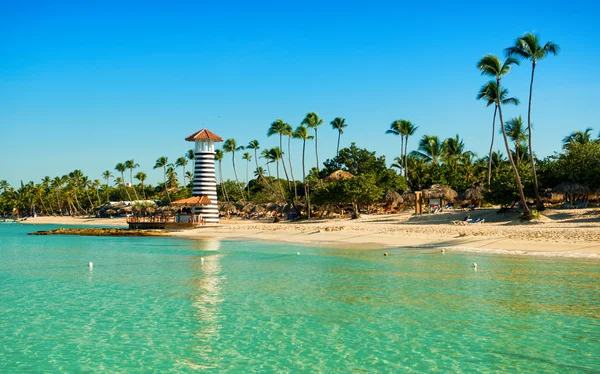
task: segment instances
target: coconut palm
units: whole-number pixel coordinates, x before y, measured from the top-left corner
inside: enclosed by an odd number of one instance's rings
[[[99,188],[101,184],[100,180],[99,179],[95,179],[93,182],[93,187],[96,191],[96,193],[98,205],[99,206],[102,204],[100,196]]]
[[[224,143],[223,148],[223,152],[228,153],[232,152],[232,162],[234,174],[236,181],[236,183],[239,187],[239,180],[237,174],[235,163],[235,151],[242,150],[246,147],[242,146],[237,146],[235,139],[231,138],[228,138]],[[240,189],[243,197],[243,189],[240,185]]]
[[[404,170],[404,176],[407,181],[408,177],[407,170],[408,166],[407,156],[408,138],[414,135],[419,126],[413,125],[411,121],[407,120],[401,120],[400,127],[399,126],[401,136],[404,138],[404,163],[405,167]]]
[[[336,151],[336,155],[339,155],[339,149],[341,136],[343,133],[343,129],[347,127],[348,125],[349,124],[345,123],[345,119],[341,117],[337,117],[332,121],[330,123],[333,129],[338,131],[338,138]]]
[[[259,144],[258,140],[251,140],[246,147],[248,149],[252,149],[254,152],[254,158],[256,166],[256,171],[260,174],[256,176],[260,180],[264,181],[267,186],[272,190],[273,190],[272,186],[270,185],[264,176],[264,171],[262,167],[259,167],[258,162],[258,158],[259,158],[257,153],[260,148],[260,144]]]
[[[592,142],[592,137],[591,133],[594,129],[587,127],[583,132],[579,130],[572,133],[563,139],[563,149],[568,150],[572,148],[576,144],[588,144]]]
[[[261,158],[262,158],[266,160],[267,172],[270,178],[272,176],[270,170],[270,165],[269,167],[270,160],[270,156],[269,149],[264,149],[261,153]]]
[[[125,161],[124,166],[125,164],[125,168],[130,170],[130,178],[129,185],[132,186],[133,186],[133,182],[132,181],[133,177],[132,173],[135,168],[139,167],[139,164],[135,163],[136,162],[132,159],[130,160]],[[134,187],[134,192],[136,196],[136,199],[138,199],[137,192]]]
[[[437,166],[439,165],[440,160],[444,153],[444,149],[441,142],[439,140],[438,136],[432,135],[424,135],[421,139],[419,143],[418,150],[411,152],[411,156],[412,155],[423,160],[427,163],[430,163]]]
[[[401,171],[404,167],[404,163],[403,161],[404,159],[403,155],[404,147],[404,137],[401,132],[401,130],[402,120],[396,120],[390,124],[390,129],[386,130],[386,134],[391,134],[397,136],[401,136],[401,141],[400,154],[399,161],[400,159],[399,167]]]
[[[305,169],[305,157],[306,141],[315,138],[311,135],[309,135],[307,128],[301,125],[296,128],[292,136],[297,139],[302,139],[303,143],[302,152],[302,167],[303,183],[305,187],[305,193],[307,204],[307,210],[308,218],[310,218],[310,210],[311,212],[310,204],[310,200],[309,189],[307,183]]]
[[[320,118],[317,113],[313,112],[309,112],[305,117],[301,123],[301,124],[314,129],[315,135],[314,134],[315,144],[315,150],[317,167],[317,171],[321,170],[320,169],[320,165],[318,155],[318,127],[324,123],[323,119]]]
[[[216,148],[215,153],[215,160],[218,161],[219,169],[219,179],[221,187],[223,197],[224,197],[226,202],[229,201],[228,198],[227,192],[225,186],[223,182],[222,173],[222,164],[223,156],[224,154],[222,150]]]
[[[494,112],[492,126],[492,134],[489,154],[488,159],[488,186],[491,182],[492,166],[492,157],[495,133],[495,125],[498,107],[495,103],[499,98],[501,105],[509,105],[507,104],[519,105],[520,101],[516,98],[508,98],[508,90],[502,88],[502,92],[498,92],[498,86],[495,81],[491,81],[482,86],[476,98],[477,100],[486,99],[486,106],[494,105]]]
[[[242,157],[242,159],[247,161],[246,170],[246,180],[247,190],[248,200],[250,200],[249,183],[248,173],[249,171],[249,162],[251,161],[252,157],[249,152],[245,152]]]
[[[185,171],[185,167],[186,167],[188,163],[188,159],[185,157],[178,157],[175,163],[176,166],[181,167],[182,167],[183,183],[185,186],[185,179],[187,176]]]
[[[283,155],[280,148],[276,147],[269,149],[268,154],[268,159],[269,159],[268,163],[275,162],[276,164],[276,177],[280,188],[280,192],[283,200],[285,200],[285,196],[283,192],[283,190],[281,186],[279,174],[279,163],[282,159]]]
[[[460,139],[458,134],[453,138],[447,138],[442,144],[442,159],[448,164],[452,165],[456,169],[458,165],[458,162],[465,152],[464,149],[464,142]]]
[[[158,158],[153,168],[154,169],[161,168],[162,166],[163,170],[164,191],[167,191],[167,195],[170,202],[170,195],[167,189],[167,169],[168,167],[172,167],[173,165],[168,162],[168,157],[163,157]]]
[[[478,62],[477,66],[482,75],[491,76],[495,78],[496,88],[494,89],[498,92],[503,92],[500,85],[502,77],[508,73],[514,64],[518,65],[518,60],[517,60],[509,56],[503,64],[497,56],[490,54],[485,56]],[[522,185],[519,174],[511,154],[502,113],[502,108],[500,100],[500,95],[496,99],[496,103],[500,120],[505,145],[513,172],[521,200],[521,205],[523,208],[525,217],[531,217],[531,212],[526,203]]]
[[[522,116],[512,118],[506,122],[506,132],[508,137],[514,142],[515,150],[515,162],[518,167],[521,157],[519,156],[525,154],[522,152],[521,145],[522,143],[527,141],[527,134],[524,127]]]
[[[532,138],[531,110],[532,100],[532,93],[535,69],[538,62],[550,54],[557,55],[560,50],[560,46],[551,41],[549,41],[542,46],[537,35],[533,33],[527,33],[515,40],[515,45],[505,49],[507,56],[515,56],[524,60],[530,60],[532,63],[531,78],[530,83],[528,109],[528,134],[531,166],[534,183],[534,187],[536,198],[536,206],[539,210],[543,210],[544,206],[539,192],[537,177],[535,166],[535,160],[533,155]]]
[[[141,188],[144,199],[146,198],[144,187],[144,183],[147,178],[147,174],[143,172],[138,172],[137,174],[136,172],[135,179],[136,179],[140,181]]]
[[[102,173],[102,177],[106,180],[106,187],[107,201],[110,201],[109,196],[109,186],[110,178],[114,176],[113,175],[109,170],[107,170]]]
[[[285,122],[284,135],[288,136],[288,160],[290,169],[290,173],[292,181],[294,185],[294,199],[298,198],[297,194],[297,190],[296,181],[293,173],[293,169],[291,159],[292,159],[291,154],[291,140],[293,136],[293,130],[291,126]]]
[[[291,133],[291,127],[286,123],[284,123],[281,119],[277,119],[272,122],[266,136],[279,135],[279,142],[280,144],[279,149],[282,150],[283,148],[282,143],[282,139],[283,135],[287,135],[287,134]],[[282,159],[283,168],[284,172],[288,185],[288,190],[291,190],[291,185],[286,166],[285,159]]]

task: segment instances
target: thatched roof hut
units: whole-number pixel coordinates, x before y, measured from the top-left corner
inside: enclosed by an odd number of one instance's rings
[[[587,186],[583,184],[575,182],[563,182],[558,185],[552,189],[553,192],[560,193],[567,195],[587,195],[592,193],[591,189]]]
[[[478,185],[470,188],[465,191],[464,194],[461,194],[462,200],[470,200],[479,202],[484,200],[484,193],[489,191],[488,189],[482,186]]]
[[[387,204],[394,205],[400,204],[404,202],[404,200],[402,196],[397,192],[392,190],[388,190],[384,195],[384,199]]]
[[[440,184],[434,184],[429,188],[423,190],[423,197],[427,199],[442,199],[446,201],[451,201],[455,199],[458,195],[456,191],[447,186]]]
[[[327,182],[332,182],[345,180],[349,179],[353,177],[353,174],[350,173],[346,171],[341,170],[337,170],[324,179],[326,183]]]
[[[416,196],[414,192],[412,191],[406,191],[400,196],[402,196],[404,203],[408,203],[414,205],[414,204],[416,200]]]
[[[211,200],[206,196],[194,196],[187,198],[178,200],[171,202],[171,205],[180,206],[188,206],[188,207],[192,206],[207,205],[211,204]]]

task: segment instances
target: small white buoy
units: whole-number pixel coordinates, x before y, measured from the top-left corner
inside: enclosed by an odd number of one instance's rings
[[[91,270],[93,267],[93,262],[89,262],[88,265],[88,266]]]
[[[201,257],[201,262],[204,262],[205,261],[203,257]]]
[[[300,252],[297,252],[297,255],[300,255]]]
[[[443,247],[441,250],[441,253],[445,253],[445,249]]]
[[[475,269],[477,269],[478,265],[475,263],[474,263],[470,266],[473,267]]]
[[[386,256],[386,257],[390,255],[386,252],[385,254],[384,252],[384,256]]]

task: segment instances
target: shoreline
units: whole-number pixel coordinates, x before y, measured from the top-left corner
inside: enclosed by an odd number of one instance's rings
[[[529,255],[549,257],[580,258],[600,259],[600,213],[597,209],[575,210],[546,210],[541,220],[534,223],[519,223],[514,212],[504,215],[496,214],[496,210],[490,208],[467,213],[474,217],[486,218],[484,223],[469,225],[452,225],[450,221],[462,219],[467,212],[452,211],[434,215],[414,216],[409,213],[382,215],[364,215],[359,219],[338,218],[298,222],[287,222],[273,223],[265,221],[236,219],[224,220],[218,225],[209,225],[190,230],[164,232],[166,236],[195,240],[204,239],[237,240],[261,240],[315,246],[367,249],[414,248],[433,248],[451,251],[514,255]],[[31,225],[44,224],[101,226],[126,226],[125,218],[104,219],[84,217],[35,217],[19,223]]]

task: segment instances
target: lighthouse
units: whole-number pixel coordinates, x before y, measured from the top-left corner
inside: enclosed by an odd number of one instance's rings
[[[202,215],[206,223],[219,223],[219,216],[217,196],[217,187],[215,169],[215,142],[222,142],[223,139],[205,128],[199,131],[185,138],[186,141],[190,141],[195,143],[195,163],[192,196],[207,196],[210,200],[210,204],[201,206],[195,207],[193,213]]]

